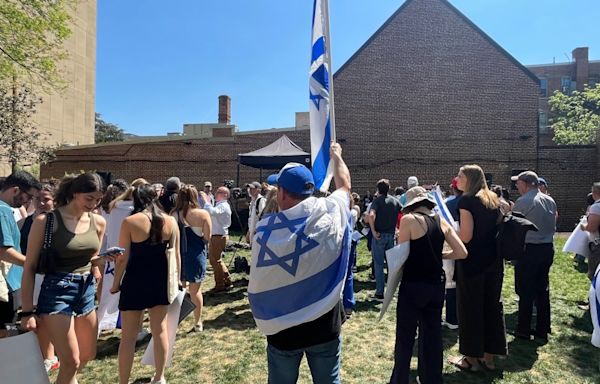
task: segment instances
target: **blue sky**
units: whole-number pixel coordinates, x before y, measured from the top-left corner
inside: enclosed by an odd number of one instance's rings
[[[179,0],[168,2],[161,0],[98,0],[96,109],[105,120],[116,124],[128,132],[140,135],[162,135],[168,132],[180,132],[184,123],[208,123],[217,121],[217,96],[228,93],[232,99],[232,121],[241,131],[294,126],[294,112],[308,110],[308,79],[312,0]],[[455,6],[524,65],[567,61],[576,46],[590,46],[590,60],[600,60],[600,34],[591,16],[600,14],[600,0],[450,0]],[[330,0],[332,55],[334,70],[340,67],[393,13],[405,1],[401,0]],[[584,11],[578,14],[571,13],[579,9]]]

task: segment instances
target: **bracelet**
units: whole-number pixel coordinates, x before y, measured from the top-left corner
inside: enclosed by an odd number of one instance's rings
[[[24,318],[29,317],[35,315],[35,313],[31,311],[23,311],[18,314],[19,321],[20,320]]]

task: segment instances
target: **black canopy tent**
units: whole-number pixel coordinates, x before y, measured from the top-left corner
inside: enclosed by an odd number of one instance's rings
[[[237,185],[239,185],[239,166],[240,164],[260,169],[260,178],[262,182],[262,169],[279,169],[289,162],[296,162],[305,165],[310,168],[310,163],[311,159],[309,153],[305,152],[285,135],[282,135],[278,140],[264,147],[254,151],[238,155]]]

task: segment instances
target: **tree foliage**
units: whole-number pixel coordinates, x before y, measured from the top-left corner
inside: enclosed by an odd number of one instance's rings
[[[600,88],[597,84],[594,88],[587,87],[582,91],[573,91],[571,95],[566,95],[557,91],[549,98],[549,102],[553,115],[551,121],[552,127],[554,131],[554,142],[560,145],[566,145],[595,144],[597,132],[600,128]]]
[[[110,142],[117,142],[124,141],[125,137],[125,133],[123,129],[119,128],[117,125],[104,121],[99,113],[95,113],[95,143]]]
[[[42,138],[32,118],[36,111],[35,106],[43,100],[33,94],[30,88],[24,85],[19,87],[15,86],[11,89],[0,87],[0,156],[7,158],[11,165],[14,172],[19,165],[30,165],[38,163],[44,163],[52,159],[56,148],[42,143]]]
[[[63,43],[71,35],[69,9],[76,5],[77,0],[0,0],[0,83],[10,83],[19,78],[22,82],[26,78],[33,83],[58,89],[64,86],[59,62],[67,56]]]

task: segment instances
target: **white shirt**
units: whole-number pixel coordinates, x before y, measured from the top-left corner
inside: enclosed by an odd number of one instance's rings
[[[211,217],[212,227],[212,235],[222,235],[224,236],[228,235],[228,229],[231,224],[231,216],[232,212],[227,200],[218,201],[214,207],[210,203],[205,203],[204,209],[208,211]]]
[[[260,214],[264,209],[266,205],[266,198],[265,198],[259,194],[256,198],[251,200],[249,207],[248,230],[251,236],[255,231],[256,225],[259,221],[258,218]],[[258,210],[257,207],[257,201],[258,203]]]

